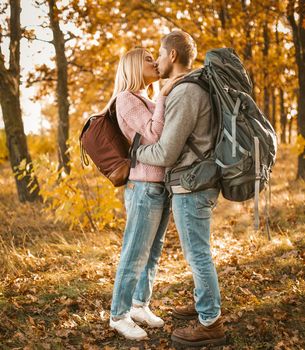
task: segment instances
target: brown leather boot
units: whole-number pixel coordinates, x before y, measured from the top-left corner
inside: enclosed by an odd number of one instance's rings
[[[181,319],[185,319],[189,320],[190,319],[194,319],[198,317],[198,314],[195,308],[195,304],[189,304],[191,305],[181,306],[176,306],[172,311],[172,315],[176,318]]]
[[[220,317],[215,323],[207,327],[199,323],[194,327],[190,326],[185,328],[178,328],[173,332],[171,337],[172,341],[185,345],[194,346],[194,347],[199,346],[203,346],[211,344],[212,345],[221,345],[225,344],[226,340],[223,324]]]

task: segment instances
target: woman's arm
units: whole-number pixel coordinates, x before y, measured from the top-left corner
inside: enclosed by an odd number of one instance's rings
[[[128,126],[136,132],[140,134],[151,143],[154,143],[158,141],[163,129],[164,123],[164,116],[165,102],[166,96],[160,94],[157,99],[155,109],[153,114],[150,111],[140,99],[128,91],[124,91],[117,96],[116,105],[117,114],[121,116],[121,117]]]

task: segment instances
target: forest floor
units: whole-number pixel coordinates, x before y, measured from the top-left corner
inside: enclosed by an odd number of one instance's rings
[[[139,342],[125,340],[109,328],[109,312],[113,282],[118,261],[123,229],[106,229],[102,232],[83,232],[76,230],[71,231],[65,226],[42,214],[42,204],[19,204],[15,192],[15,185],[7,164],[1,164],[0,172],[0,349],[88,349],[92,350],[139,349],[176,349],[170,339],[171,332],[176,326],[186,325],[187,321],[176,321],[171,314],[171,307],[191,302],[193,285],[191,273],[183,257],[174,223],[170,224],[155,284],[151,307],[166,323],[162,329],[147,329],[149,339]],[[249,201],[243,204],[228,202],[221,198],[214,212],[212,231],[212,250],[219,276],[222,299],[222,310],[227,336],[227,344],[216,349],[228,350],[249,349],[275,350],[288,349],[305,349],[305,183],[295,180],[297,158],[288,147],[281,147],[272,178],[272,200],[270,208],[271,240],[268,240],[264,222],[264,194],[260,198],[261,218],[261,231],[253,232],[253,202]]]

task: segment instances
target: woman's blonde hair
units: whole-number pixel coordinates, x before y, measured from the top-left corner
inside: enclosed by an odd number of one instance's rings
[[[143,76],[143,64],[146,53],[150,52],[144,48],[135,48],[125,53],[120,59],[117,70],[115,80],[114,90],[109,102],[107,104],[102,111],[103,114],[111,105],[113,101],[120,92],[127,90],[133,92],[137,92],[145,87]]]

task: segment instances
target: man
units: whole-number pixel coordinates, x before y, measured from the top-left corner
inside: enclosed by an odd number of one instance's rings
[[[215,206],[219,193],[219,188],[212,188],[197,192],[191,192],[184,189],[179,183],[171,185],[173,213],[184,255],[192,270],[195,287],[194,289],[195,309],[187,306],[174,310],[174,315],[184,318],[189,318],[198,313],[199,321],[197,327],[177,328],[172,335],[172,340],[186,345],[201,346],[208,344],[220,344],[226,341],[221,318],[220,297],[217,274],[212,260],[210,248],[210,224],[211,210]],[[209,94],[196,84],[192,83],[182,83],[174,88],[168,96],[165,103],[165,124],[160,140],[154,145],[140,146],[137,152],[138,160],[147,164],[167,167],[167,174],[175,174],[199,161],[198,157],[186,143],[190,137],[193,143],[203,153],[213,148],[216,135],[216,128],[212,121],[211,108]],[[191,36],[182,31],[173,31],[162,39],[157,62],[161,78],[172,78],[178,75],[190,73],[192,64],[196,56],[196,46]],[[171,181],[171,177],[167,175],[167,181]]]

